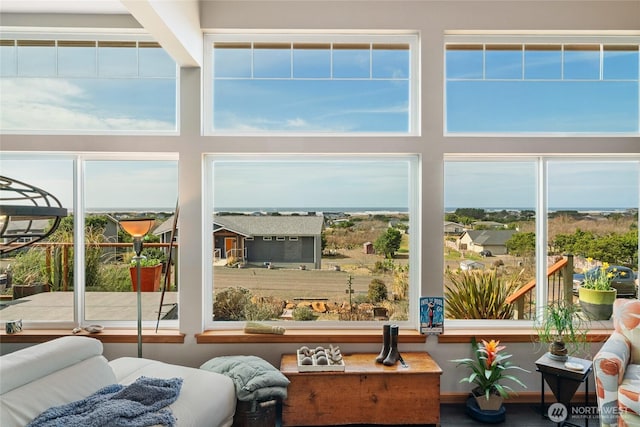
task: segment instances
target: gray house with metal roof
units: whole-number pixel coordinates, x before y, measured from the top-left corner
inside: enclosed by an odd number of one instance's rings
[[[324,220],[323,216],[309,215],[242,215],[215,215],[213,220],[214,226],[214,262],[225,262],[231,258],[249,263],[258,264],[270,263],[281,266],[293,266],[320,269],[322,252],[321,241]],[[160,235],[162,243],[168,241],[173,221],[173,215],[153,231],[155,235]]]
[[[215,258],[226,259],[233,257],[253,264],[292,265],[321,269],[321,234],[324,220],[322,216],[298,215],[254,216],[246,215],[214,216],[214,238]]]

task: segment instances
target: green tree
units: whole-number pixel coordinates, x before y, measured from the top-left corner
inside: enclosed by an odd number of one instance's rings
[[[521,257],[525,256],[529,256],[535,254],[535,233],[531,232],[524,233],[514,233],[511,238],[507,240],[505,244],[510,254]]]
[[[395,254],[400,247],[402,239],[402,233],[398,230],[394,228],[388,228],[385,233],[380,236],[374,243],[374,248],[377,253],[383,254],[387,258],[393,258]]]
[[[447,221],[459,223],[460,221],[460,219],[457,214],[453,213],[445,213],[445,218],[444,216],[445,221]]]
[[[388,291],[385,283],[383,280],[375,278],[370,283],[368,289],[368,294],[369,300],[373,303],[377,303],[386,299],[388,294]]]
[[[475,220],[481,220],[485,219],[486,213],[484,209],[476,208],[459,208],[455,210],[455,214],[461,217],[469,217]]]

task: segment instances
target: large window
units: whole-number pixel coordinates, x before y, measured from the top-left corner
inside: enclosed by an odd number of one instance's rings
[[[272,321],[283,320],[306,321],[307,325],[334,322],[393,320],[399,323],[415,319],[415,308],[411,301],[416,299],[418,286],[416,265],[419,229],[416,219],[418,158],[414,156],[272,156],[211,156],[208,164],[211,168],[213,297],[213,320],[221,322],[251,320]]]
[[[58,198],[68,213],[56,231],[45,240],[7,254],[0,259],[0,267],[11,281],[3,284],[2,293],[13,297],[13,301],[0,310],[2,320],[22,319],[26,322],[66,325],[99,323],[105,325],[125,324],[137,320],[136,297],[130,266],[133,254],[131,239],[118,225],[119,219],[144,216],[155,220],[155,225],[145,239],[143,255],[148,263],[157,265],[155,280],[150,289],[142,288],[143,321],[151,323],[160,319],[165,326],[177,317],[177,290],[176,257],[168,264],[169,247],[167,237],[171,233],[177,197],[177,163],[173,155],[148,155],[143,156],[69,154],[56,156],[10,153],[3,153],[0,163],[0,174],[46,190]]]
[[[451,319],[518,319],[517,306],[506,302],[507,297],[536,276],[535,238],[536,186],[537,166],[533,159],[462,159],[445,161],[445,216],[444,229],[446,318]],[[526,237],[528,244],[523,246],[516,244]]]
[[[596,133],[637,135],[640,131],[640,101],[639,38],[576,38],[572,41],[555,41],[547,37],[523,39],[492,38],[485,42],[479,42],[478,38],[465,38],[450,36],[446,42],[446,132],[452,133]]]
[[[614,287],[619,286],[619,297],[637,297],[639,184],[640,158],[635,158],[543,157],[501,160],[480,158],[458,159],[453,157],[445,162],[445,291],[448,319],[483,319],[532,320],[536,314],[536,307],[567,299],[579,303],[578,288],[587,270],[607,264],[631,272],[626,282],[614,280]]]
[[[24,34],[16,35],[2,33],[0,41],[0,93],[0,130],[5,133],[42,132],[103,133],[109,132],[140,133],[177,132],[177,91],[176,64],[157,42],[115,36],[98,40],[88,35],[78,35],[73,38],[34,38]]]
[[[348,134],[379,133],[417,134],[417,57],[417,38],[413,36],[314,36],[304,35],[236,37],[212,36],[207,38],[205,75],[212,75],[206,94],[206,132],[225,133],[344,133]]]

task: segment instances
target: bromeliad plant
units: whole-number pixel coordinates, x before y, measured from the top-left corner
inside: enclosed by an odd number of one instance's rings
[[[474,358],[453,359],[451,362],[457,363],[457,366],[463,365],[467,367],[471,370],[471,374],[459,381],[477,385],[474,391],[475,396],[480,396],[484,395],[488,401],[491,394],[497,393],[504,399],[509,398],[509,392],[515,392],[510,386],[502,384],[502,381],[508,379],[525,388],[525,384],[515,376],[505,372],[508,370],[518,370],[529,373],[530,372],[518,366],[514,365],[508,360],[512,355],[502,352],[507,346],[500,346],[499,341],[493,340],[487,342],[483,339],[481,344],[478,344],[474,336],[472,339],[472,347]]]

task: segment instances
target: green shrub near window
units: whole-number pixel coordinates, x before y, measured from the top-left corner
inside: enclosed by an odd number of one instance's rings
[[[499,273],[495,270],[476,270],[464,271],[460,270],[454,271],[448,269],[445,273],[451,285],[445,285],[444,297],[447,302],[446,307],[446,317],[453,319],[513,319],[515,305],[506,303],[506,298],[518,290],[521,285],[520,280],[521,272],[508,276]]]

